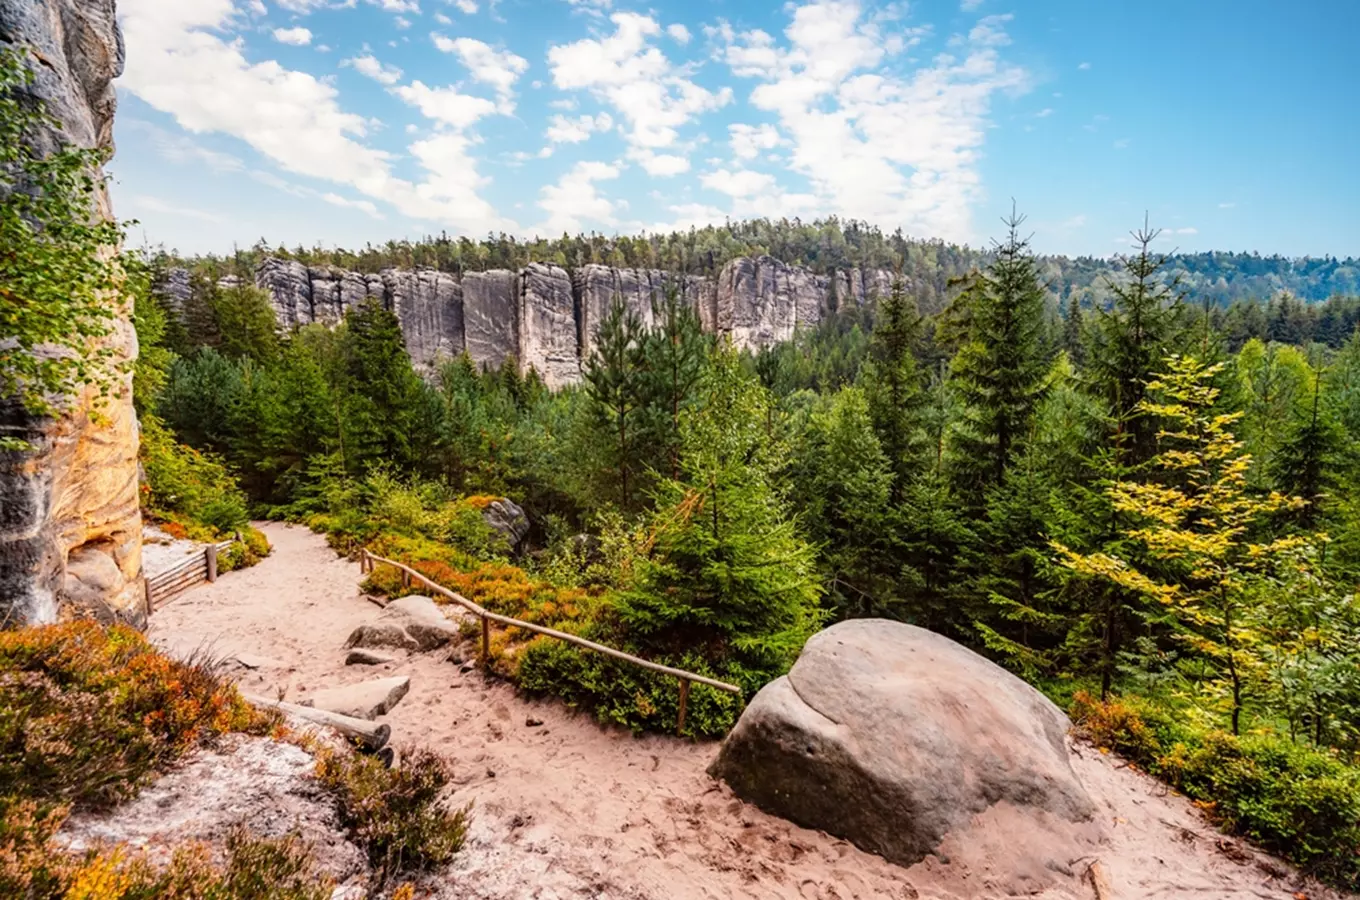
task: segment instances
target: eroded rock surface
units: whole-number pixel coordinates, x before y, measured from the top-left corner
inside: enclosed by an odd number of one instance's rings
[[[406,676],[396,676],[343,686],[318,690],[306,699],[300,701],[300,705],[308,706],[342,715],[371,721],[391,711],[410,690],[410,678]]]
[[[6,398],[0,398],[0,434],[29,442],[33,452],[0,454],[0,623],[55,621],[63,604],[104,618],[145,622],[137,464],[138,435],[129,374],[119,381],[114,397],[102,403],[89,390],[69,400],[60,416],[36,418]],[[111,83],[123,67],[123,45],[115,20],[114,0],[0,0],[0,43],[28,51],[35,81],[25,90],[57,120],[59,128],[25,136],[41,151],[51,151],[64,141],[86,148],[111,146],[116,97]],[[137,349],[127,297],[109,297],[119,316],[107,341],[119,360],[135,360]],[[112,217],[106,193],[99,191],[95,215]],[[101,414],[97,422],[89,414],[96,405]]]
[[[1073,772],[1065,742],[1069,722],[1057,707],[1021,680],[960,645],[930,631],[897,622],[864,619],[842,622],[811,638],[790,673],[759,691],[722,747],[709,772],[728,782],[738,795],[803,826],[825,830],[904,866],[918,863],[948,840],[952,848],[993,844],[986,824],[1004,822],[1007,851],[996,863],[998,874],[1024,884],[1041,884],[1048,873],[1066,872],[1099,836],[1091,800]]]

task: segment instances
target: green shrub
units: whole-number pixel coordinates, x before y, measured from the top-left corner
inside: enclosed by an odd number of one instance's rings
[[[142,509],[153,518],[204,526],[218,539],[246,525],[248,521],[246,497],[220,459],[177,442],[163,423],[155,415],[144,415],[141,420],[142,428],[140,456],[145,475],[142,487]]]
[[[439,797],[452,778],[450,763],[428,749],[419,749],[402,759],[400,768],[386,768],[377,758],[346,751],[325,750],[318,759],[317,776],[321,783],[335,794],[339,804],[341,821],[353,840],[363,848],[383,885],[401,873],[427,870],[448,862],[463,846],[472,806],[451,812]]]
[[[243,540],[234,542],[219,556],[218,565],[219,573],[227,572],[252,566],[271,553],[272,548],[264,534],[248,525],[239,530]]]
[[[1272,733],[1237,737],[1222,731],[1196,725],[1191,717],[1179,716],[1147,699],[1117,698],[1102,702],[1080,693],[1075,696],[1072,714],[1080,729],[1099,746],[1120,752],[1200,803],[1227,830],[1248,837],[1264,849],[1295,862],[1310,873],[1349,890],[1360,890],[1360,768],[1345,763],[1327,752],[1304,746]]]

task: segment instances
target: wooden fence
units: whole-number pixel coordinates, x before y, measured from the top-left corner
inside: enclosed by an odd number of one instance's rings
[[[207,545],[201,554],[196,554],[168,570],[146,579],[146,594],[148,611],[154,612],[189,588],[205,581],[214,582],[218,576],[217,565],[218,555],[240,539],[239,533],[234,539]]]
[[[479,617],[481,624],[481,660],[484,667],[490,666],[490,623],[494,622],[509,627],[515,627],[554,638],[646,669],[677,678],[679,682],[679,704],[677,732],[683,732],[691,683],[697,683],[740,696],[742,692],[739,687],[694,673],[652,662],[571,634],[491,612],[459,594],[436,583],[417,571],[405,565],[372,553],[365,549],[361,555],[361,571],[371,573],[375,563],[393,566],[401,573],[403,586],[409,587],[414,580],[456,603]]]

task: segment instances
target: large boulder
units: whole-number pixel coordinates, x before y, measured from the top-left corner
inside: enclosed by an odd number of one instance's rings
[[[812,637],[789,674],[762,688],[745,711],[709,771],[728,782],[739,796],[803,826],[824,830],[900,864],[911,865],[934,853],[943,858],[959,854],[939,849],[948,839],[948,849],[998,845],[996,828],[1004,828],[1005,859],[988,858],[985,866],[1004,881],[1012,868],[1020,891],[1067,871],[1099,835],[1092,802],[1071,769],[1065,741],[1070,722],[1057,707],[1024,682],[953,641],[918,627],[884,620],[862,619],[840,623]]]
[[[500,498],[486,505],[482,511],[483,518],[486,524],[504,537],[510,550],[516,552],[530,532],[531,526],[527,515],[521,507],[507,498]]]

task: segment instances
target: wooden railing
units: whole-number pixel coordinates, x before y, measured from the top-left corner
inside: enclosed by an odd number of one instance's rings
[[[409,587],[414,580],[454,602],[479,617],[481,624],[481,660],[484,667],[490,666],[490,623],[494,622],[548,636],[646,669],[677,678],[679,682],[679,706],[677,732],[683,732],[691,683],[697,683],[740,696],[742,692],[739,687],[694,673],[652,662],[572,634],[494,613],[457,593],[435,582],[409,566],[374,554],[365,549],[361,553],[361,572],[372,573],[375,562],[391,566],[401,573],[403,587]]]
[[[233,539],[205,546],[203,552],[192,556],[168,570],[146,578],[146,594],[148,611],[154,612],[189,588],[205,581],[214,582],[218,576],[217,565],[218,555],[240,539],[239,534]]]

